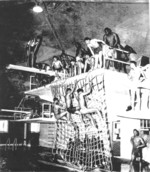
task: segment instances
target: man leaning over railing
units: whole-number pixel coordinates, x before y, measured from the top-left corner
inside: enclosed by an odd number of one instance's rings
[[[104,41],[97,39],[93,39],[86,37],[84,40],[91,53],[93,57],[95,62],[94,67],[94,69],[97,69],[99,65],[101,69],[102,65],[104,67],[102,63],[102,54],[103,56],[102,51],[102,47],[104,43],[105,45]]]
[[[105,65],[105,58],[110,58],[117,59],[117,53],[115,49],[116,48],[120,48],[120,41],[119,37],[116,33],[112,32],[113,31],[109,28],[105,28],[104,31],[103,41],[105,42],[105,45],[103,45],[103,49],[104,63],[104,67]],[[115,61],[114,64],[115,68],[117,68],[117,64]],[[107,68],[109,68],[110,62],[109,60]]]

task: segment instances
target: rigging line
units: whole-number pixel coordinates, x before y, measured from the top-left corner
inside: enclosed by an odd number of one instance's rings
[[[64,6],[65,3],[60,3],[55,9],[53,13],[55,14],[56,13],[60,10],[60,8]],[[58,3],[57,1],[56,3]]]
[[[49,13],[48,13],[46,5],[44,1],[42,0],[42,2],[44,6],[44,11],[43,9],[44,15],[44,16],[48,24],[48,25],[52,31],[57,42],[61,50],[64,51],[63,45],[62,44],[55,29],[54,25],[52,23]]]

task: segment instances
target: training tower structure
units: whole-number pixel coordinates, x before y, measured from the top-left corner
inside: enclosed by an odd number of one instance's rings
[[[43,99],[47,102],[42,104],[42,110],[38,117],[30,117],[30,113],[26,113],[22,107],[22,103],[25,100],[22,100],[17,109],[13,110],[14,114],[14,120],[11,121],[17,123],[22,123],[24,126],[24,130],[23,134],[24,140],[24,145],[28,145],[32,142],[28,137],[29,127],[33,132],[37,132],[39,136],[38,140],[39,140],[38,146],[45,149],[39,154],[38,161],[43,164],[76,169],[78,171],[87,171],[92,170],[95,168],[99,168],[104,171],[112,171],[112,151],[110,133],[110,127],[109,123],[107,102],[106,97],[106,88],[105,88],[108,76],[109,76],[109,71],[104,69],[97,69],[89,72],[74,76],[69,76],[64,73],[57,73],[49,71],[47,72],[32,68],[19,66],[15,65],[10,65],[6,68],[16,70],[27,71],[44,75],[49,75],[55,77],[54,81],[49,84],[39,87],[36,86],[34,82],[34,76],[30,78],[30,90],[25,92],[25,97],[39,97],[42,101]],[[71,114],[72,118],[72,121],[56,120],[52,110],[53,98],[56,97],[63,101],[67,87],[73,88],[77,81],[76,92],[78,88],[82,88],[85,93],[90,89],[90,85],[92,82],[92,92],[88,95],[85,98],[88,109],[94,109],[98,110],[100,115],[96,113],[87,114],[87,115]],[[95,125],[94,127],[88,117],[88,114],[92,116],[94,120]],[[78,102],[74,95],[73,104],[74,107],[78,106]],[[10,110],[2,110],[8,112]]]
[[[139,86],[140,100],[139,102],[135,102],[135,107],[129,111],[125,111],[130,102],[130,96],[129,94],[130,84],[127,74],[105,69],[97,69],[90,72],[71,77],[66,76],[63,74],[59,77],[52,72],[49,72],[49,75],[54,75],[56,79],[50,84],[37,88],[32,89],[32,83],[30,83],[31,87],[31,90],[25,92],[25,95],[36,96],[49,102],[42,105],[42,114],[37,118],[25,118],[22,116],[18,119],[15,118],[14,122],[23,122],[25,126],[28,123],[33,126],[36,122],[40,125],[39,136],[39,146],[47,149],[49,151],[40,154],[39,162],[49,165],[53,164],[53,165],[70,168],[74,168],[77,170],[87,171],[98,167],[106,171],[112,171],[112,156],[117,156],[123,158],[130,159],[131,149],[130,139],[133,129],[135,128],[142,131],[147,131],[150,127],[150,120],[149,116],[150,108],[150,103],[149,99],[150,95],[148,84],[143,82],[141,86]],[[98,109],[101,115],[100,117],[95,113],[89,115],[93,116],[96,127],[93,127],[86,115],[82,118],[76,114],[72,114],[72,121],[68,122],[61,120],[56,120],[51,110],[51,106],[53,102],[53,98],[57,97],[62,100],[65,95],[66,88],[73,88],[77,80],[78,82],[76,90],[81,87],[85,91],[89,90],[91,81],[93,85],[92,92],[86,98],[87,108],[91,108]],[[74,97],[72,105],[77,106],[77,101]],[[19,70],[18,66],[14,66]],[[42,74],[46,74],[44,70]],[[24,139],[27,139],[25,136]]]
[[[48,97],[50,102],[56,97],[61,98],[65,96],[65,92],[66,88],[73,88],[75,83],[78,82],[76,89],[81,88],[85,91],[89,90],[90,85],[91,81],[93,84],[92,93],[86,97],[87,108],[93,108],[98,109],[101,115],[101,116],[95,113],[89,114],[93,116],[95,123],[97,127],[92,126],[89,120],[85,115],[82,120],[82,117],[76,114],[72,114],[72,121],[68,122],[61,120],[56,120],[52,118],[45,118],[21,119],[17,121],[24,122],[36,122],[40,123],[40,127],[39,146],[49,148],[48,156],[53,156],[49,162],[45,160],[45,154],[41,153],[41,158],[39,161],[42,163],[59,165],[66,166],[69,168],[74,168],[77,170],[81,170],[85,171],[94,169],[95,168],[100,168],[104,170],[108,171],[112,170],[112,162],[110,134],[109,132],[107,110],[105,90],[105,70],[99,69],[93,71],[72,77],[60,79],[49,84],[43,87],[38,88],[25,92],[25,94],[37,96],[48,99]],[[58,164],[54,161],[56,156],[58,156],[64,161],[63,164]],[[74,106],[77,106],[77,101],[75,98],[73,101]]]

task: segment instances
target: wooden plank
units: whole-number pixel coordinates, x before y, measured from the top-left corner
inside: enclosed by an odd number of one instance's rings
[[[72,164],[71,164],[70,168],[68,165],[67,167],[67,161],[66,163],[64,162],[66,164],[61,164],[63,165],[59,164],[53,163],[46,161],[42,160],[38,160],[38,162],[46,165],[58,167],[70,170],[74,170],[78,172],[82,172],[83,170],[78,169],[77,166],[76,166]]]
[[[122,52],[129,54],[131,53],[128,51],[123,50],[118,48],[114,48],[114,50]]]
[[[22,146],[21,147],[24,145],[22,143],[18,143],[17,145],[16,143],[16,147]],[[14,145],[15,144],[12,143],[8,144],[8,147],[11,147],[9,146],[13,147]],[[6,142],[5,144],[0,144],[0,148],[2,146],[6,146]]]
[[[48,145],[44,144],[39,145],[42,147],[55,149],[55,145],[53,144],[54,145],[50,144]]]
[[[0,115],[0,118],[14,118],[13,114],[12,116],[8,115],[7,115]]]
[[[103,3],[101,2],[106,3],[147,3],[150,1],[146,0],[52,0],[54,1],[50,0],[42,0],[45,2],[96,2]],[[24,3],[31,2],[35,2],[35,0],[0,0],[0,2],[17,2],[22,3],[20,2]]]
[[[34,118],[30,119],[24,119],[12,120],[12,122],[18,122],[31,123],[35,122],[36,124],[36,122],[39,123],[47,123],[56,122],[56,119],[52,118]]]
[[[125,64],[130,65],[130,63],[118,60],[110,58],[105,58],[105,60],[111,60],[109,61],[119,62]]]
[[[121,115],[117,115],[118,117],[132,119],[139,120],[148,119],[149,121],[150,117],[150,110],[144,111],[141,110],[141,111],[132,110],[124,113],[121,113]]]
[[[50,71],[40,70],[36,68],[34,68],[22,66],[14,65],[10,64],[5,68],[10,69],[17,70],[29,72],[42,74],[46,75],[55,76],[56,74],[54,71]]]
[[[44,145],[49,145],[53,146],[55,142],[53,137],[53,140],[48,140],[44,139],[46,140],[42,140],[40,139],[39,141],[41,146],[43,144]]]
[[[108,3],[106,2],[113,3],[147,3],[150,1],[146,0],[66,0],[66,2],[70,1],[71,2],[80,2],[78,1],[83,2],[101,2]],[[53,2],[64,2],[64,0],[53,0]],[[49,2],[52,0],[46,0],[45,1]]]
[[[2,112],[7,112],[16,113],[20,113],[31,114],[31,112],[27,111],[23,111],[13,110],[5,109],[1,109]]]

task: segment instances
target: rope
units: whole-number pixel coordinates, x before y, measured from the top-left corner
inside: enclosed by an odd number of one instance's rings
[[[55,38],[61,50],[64,51],[64,49],[62,44],[55,29],[54,25],[53,25],[48,12],[47,9],[45,2],[43,0],[44,10],[44,16],[48,24],[48,25],[52,31]]]
[[[68,146],[65,152],[64,143],[65,145],[64,140],[66,140],[69,133],[67,126],[65,129],[65,125],[68,126],[66,123],[58,122],[58,124],[57,126],[59,127],[57,134],[57,144],[56,149],[61,151],[57,151],[59,155],[60,152],[65,156],[63,156],[65,160],[75,165],[79,166],[79,165],[87,169],[92,169],[98,166],[102,167],[100,168],[105,168],[102,166],[106,166],[105,169],[107,166],[107,162],[110,162],[108,163],[110,166],[111,162],[111,161],[107,154],[106,155],[105,150],[107,150],[104,145],[103,138],[102,139],[99,133],[97,138],[89,138],[88,136],[91,133],[87,132],[87,137],[85,137],[84,145],[80,140],[80,134],[79,137],[77,133],[75,133],[75,136],[77,136],[74,141],[72,140],[71,139],[68,143]],[[76,124],[79,126],[82,124],[80,123]],[[58,131],[59,132],[61,133],[58,134]],[[62,145],[62,149],[61,147]],[[85,150],[84,148],[85,146]]]

